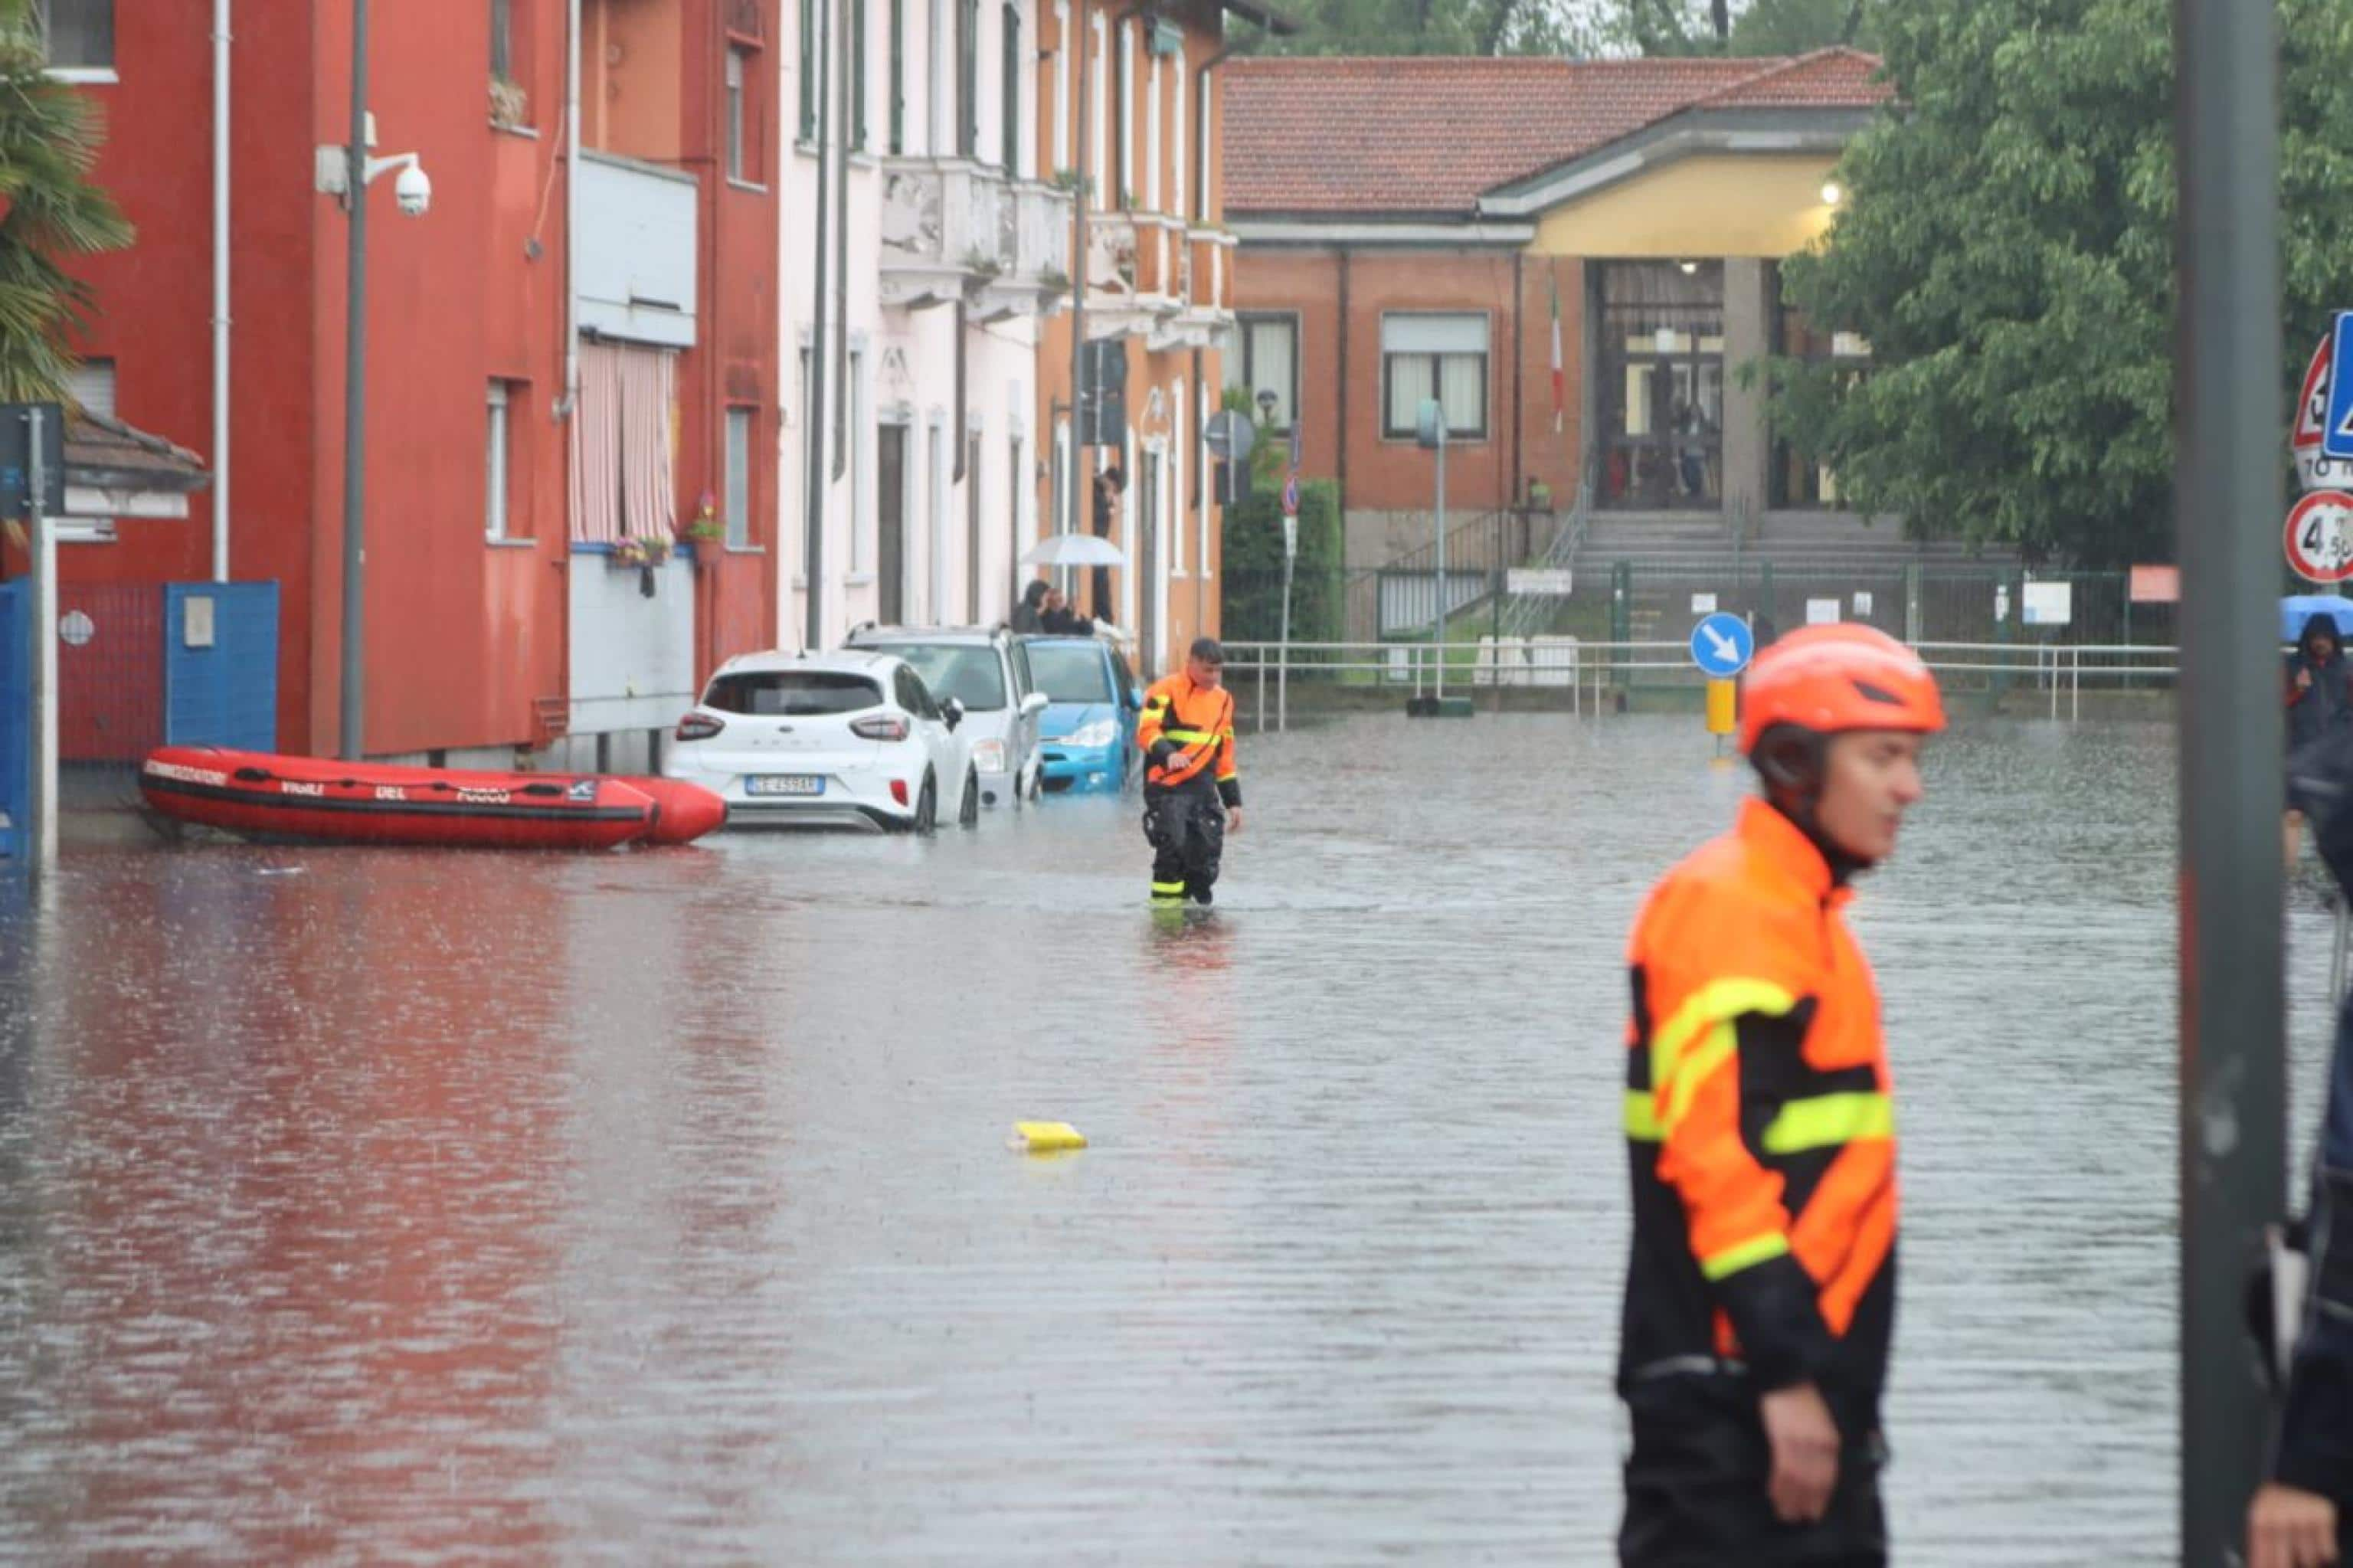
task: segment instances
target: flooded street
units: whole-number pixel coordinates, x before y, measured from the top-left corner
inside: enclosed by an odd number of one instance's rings
[[[1066,800],[933,840],[741,835],[681,852],[575,857],[216,847],[70,856],[40,920],[0,893],[0,1557],[853,1563],[1601,1563],[1616,1526],[1619,1421],[1609,1383],[1626,1240],[1621,945],[1640,895],[1672,857],[1728,822],[1746,770],[1712,768],[1696,720],[1482,715],[1469,725],[1367,717],[1241,744],[1250,810],[1211,919],[1155,927],[1134,803]],[[1900,1097],[1907,1225],[1886,1485],[1902,1562],[1961,1566],[2166,1562],[2175,1536],[2174,763],[2168,728],[1975,724],[1938,747],[1902,860],[1867,882],[1854,923],[1879,971]],[[2293,895],[2290,963],[2301,1151],[2326,1035],[2328,918],[2308,887]],[[1044,1160],[1003,1147],[1017,1118],[1071,1120],[1093,1147]]]

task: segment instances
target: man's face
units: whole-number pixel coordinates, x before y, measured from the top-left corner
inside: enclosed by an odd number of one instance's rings
[[[1198,688],[1216,690],[1221,684],[1222,668],[1220,663],[1188,656],[1187,670],[1188,678]]]
[[[2315,661],[2324,662],[2335,656],[2337,651],[2337,644],[2335,637],[2325,630],[2314,633],[2309,643]]]
[[[1831,842],[1859,860],[1876,863],[1894,853],[1905,810],[1925,797],[1919,765],[1924,738],[1917,734],[1892,731],[1857,731],[1833,736],[1825,753],[1823,783],[1817,810],[1818,826]]]
[[[1058,589],[1049,588],[1043,602],[1043,609],[1049,611],[1059,610],[1064,607],[1065,600],[1063,596]]]

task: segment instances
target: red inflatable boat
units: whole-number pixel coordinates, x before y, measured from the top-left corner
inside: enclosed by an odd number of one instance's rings
[[[320,841],[410,845],[525,848],[608,848],[630,842],[681,843],[701,836],[723,822],[726,806],[717,795],[684,781],[439,769],[168,746],[151,752],[142,765],[140,784],[148,805],[167,817],[246,834]]]

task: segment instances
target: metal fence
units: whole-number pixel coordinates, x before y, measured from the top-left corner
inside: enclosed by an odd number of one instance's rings
[[[31,776],[31,641],[27,623],[30,613],[29,583],[19,579],[0,584],[0,860],[21,861],[26,857]]]
[[[58,595],[58,707],[60,807],[65,810],[113,809],[136,802],[138,765],[159,744],[219,745],[272,750],[276,736],[279,590],[277,583],[182,584],[110,582],[60,585]]]
[[[1607,712],[1635,691],[1699,693],[1705,684],[1683,640],[1596,641],[1550,635],[1435,641],[1225,642],[1227,677],[1260,729],[1286,727],[1293,692],[1317,707],[1348,694],[1366,697],[1382,691],[1418,696],[1442,687],[1450,694],[1501,699],[1514,692],[1546,694],[1575,714]],[[2165,645],[1942,641],[1915,644],[1950,696],[2001,699],[2025,693],[2053,719],[2080,719],[2084,691],[2168,689],[2177,674],[2176,650]]]
[[[2132,602],[2128,574],[1895,557],[1777,561],[1734,554],[1719,561],[1623,558],[1515,575],[1518,516],[1479,524],[1461,542],[1492,541],[1467,560],[1450,556],[1445,591],[1449,640],[1493,636],[1572,636],[1588,642],[1631,643],[1683,637],[1697,618],[1715,609],[1759,618],[1777,632],[1827,619],[1871,624],[1911,643],[1961,642],[2168,647],[2178,637],[2174,605]],[[1293,621],[1301,641],[1409,643],[1431,639],[1440,595],[1437,573],[1428,565],[1408,562],[1316,584],[1314,602],[1338,610]],[[1243,640],[1272,637],[1280,574],[1229,573],[1223,588],[1228,606],[1250,609],[1226,622],[1228,635]],[[1546,592],[1516,591],[1533,581]]]

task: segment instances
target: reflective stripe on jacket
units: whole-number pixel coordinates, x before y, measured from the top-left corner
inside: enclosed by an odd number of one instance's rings
[[[1624,1118],[1633,1187],[1634,1231],[1621,1337],[1620,1388],[1677,1372],[1745,1372],[1761,1391],[1811,1381],[1820,1386],[1850,1442],[1874,1430],[1892,1325],[1897,1205],[1892,1099],[1874,980],[1840,912],[1850,897],[1808,836],[1767,803],[1749,800],[1734,830],[1690,855],[1653,889],[1637,920],[1629,952],[1633,993]]]
[[[1235,753],[1234,703],[1229,690],[1199,687],[1181,672],[1154,683],[1147,691],[1137,731],[1137,744],[1152,761],[1146,775],[1147,785],[1174,789],[1199,779],[1213,779],[1229,805],[1239,805],[1238,768]],[[1166,742],[1166,749],[1155,758],[1155,747]]]

